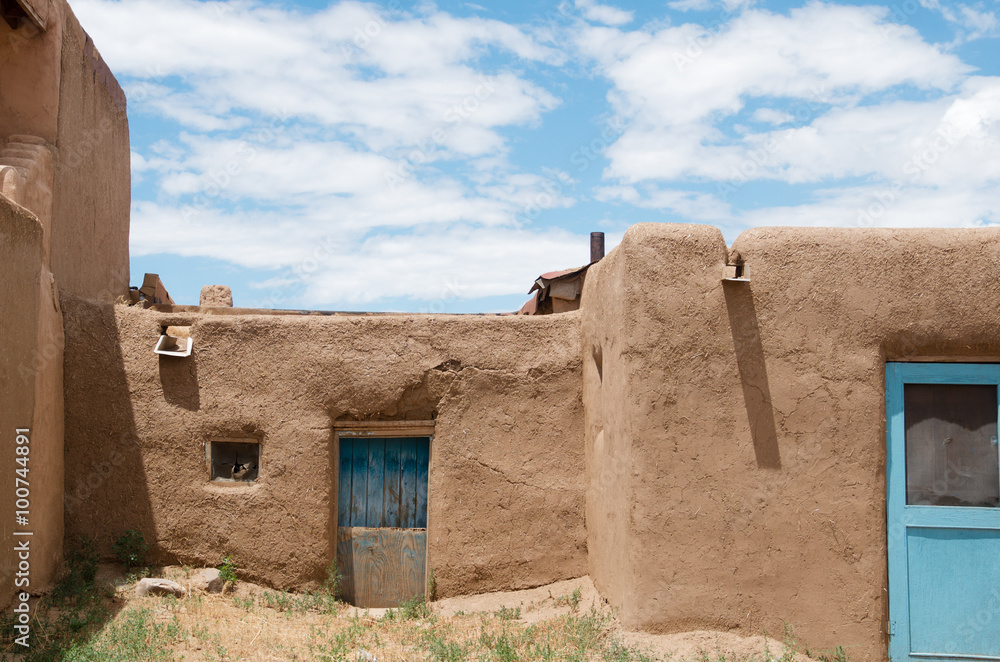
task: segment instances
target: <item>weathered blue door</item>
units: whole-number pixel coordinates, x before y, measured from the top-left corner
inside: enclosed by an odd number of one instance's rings
[[[362,607],[393,607],[425,593],[427,497],[429,454],[429,437],[366,438],[341,437],[339,443],[337,555],[339,568],[344,576],[342,591],[347,602]]]
[[[997,443],[1000,364],[888,363],[886,373],[888,457],[887,464],[887,501],[890,631],[889,657],[895,662],[953,660],[1000,660],[1000,464]]]

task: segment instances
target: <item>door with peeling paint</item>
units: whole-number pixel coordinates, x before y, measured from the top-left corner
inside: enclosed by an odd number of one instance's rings
[[[1000,456],[997,439],[1000,416],[1000,364],[888,363],[886,373],[888,458],[887,465],[887,538],[889,573],[889,654],[894,662],[981,660],[1000,660]]]
[[[337,555],[339,569],[344,576],[342,588],[345,601],[360,607],[393,607],[425,592],[427,495],[430,437],[357,437],[341,436],[339,442]]]

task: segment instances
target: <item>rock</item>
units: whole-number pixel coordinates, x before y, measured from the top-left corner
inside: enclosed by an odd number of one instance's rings
[[[157,578],[144,578],[137,583],[135,590],[135,594],[140,597],[144,597],[150,595],[166,595],[185,596],[186,590],[179,584],[169,580]]]
[[[357,651],[356,660],[363,662],[377,662],[377,658],[372,654],[366,650],[362,649]]]
[[[190,584],[193,589],[210,593],[221,593],[225,584],[224,580],[220,576],[220,571],[215,568],[205,568],[194,574],[190,580]]]
[[[233,307],[233,301],[230,287],[222,285],[207,285],[202,288],[200,296],[200,305],[207,307]]]

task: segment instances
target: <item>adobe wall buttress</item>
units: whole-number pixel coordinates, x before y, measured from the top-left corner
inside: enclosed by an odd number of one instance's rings
[[[621,610],[626,625],[647,630],[732,629],[748,634],[781,632],[785,622],[815,650],[844,645],[853,658],[874,659],[885,656],[886,519],[885,361],[890,360],[940,360],[995,361],[1000,359],[1000,291],[994,278],[1000,263],[1000,234],[995,230],[889,230],[762,228],[743,233],[732,247],[746,261],[750,282],[722,282],[728,252],[719,231],[704,226],[640,225],[631,228],[618,248],[589,273],[584,295],[583,346],[613,342],[628,380],[604,382],[616,392],[599,396],[590,379],[584,395],[588,421],[611,400],[624,409],[617,422],[604,415],[604,438],[618,436],[618,443],[599,445],[592,424],[587,427],[588,516],[603,506],[600,475],[619,465],[612,475],[627,489],[628,502],[610,517],[588,517],[589,566],[597,584]],[[609,317],[594,309],[612,290],[620,293],[622,310]],[[610,360],[607,346],[603,351],[605,374]]]

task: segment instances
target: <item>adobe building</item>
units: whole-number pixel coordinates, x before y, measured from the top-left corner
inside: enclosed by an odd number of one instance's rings
[[[64,478],[63,331],[60,298],[66,296],[109,302],[128,291],[128,228],[130,193],[129,144],[124,93],[65,2],[45,0],[3,0],[0,4],[0,311],[0,428],[4,450],[0,458],[0,499],[4,514],[0,521],[0,545],[5,551],[29,541],[30,570],[25,572],[13,551],[0,555],[0,603],[9,604],[16,585],[19,593],[27,576],[32,590],[50,585],[62,559]],[[21,445],[31,450],[19,455]]]
[[[779,633],[786,622],[814,650],[844,646],[853,659],[897,659],[996,659],[1000,538],[997,419],[1000,378],[1000,233],[992,229],[935,230],[761,228],[745,232],[729,247],[717,228],[696,225],[639,224],[581,279],[577,310],[547,315],[329,314],[238,309],[224,305],[128,304],[128,139],[123,94],[63,0],[16,0],[36,12],[0,26],[0,131],[14,174],[0,166],[0,289],[2,333],[0,499],[5,505],[0,546],[14,543],[16,429],[31,428],[33,588],[50,582],[62,551],[90,536],[105,556],[125,529],[140,529],[159,562],[216,565],[229,554],[247,578],[282,588],[315,588],[336,558],[352,601],[372,605],[423,592],[432,575],[438,597],[535,586],[588,574],[628,627],[658,632],[703,629]],[[10,601],[13,558],[2,556],[2,598]]]

